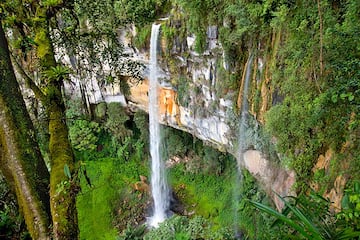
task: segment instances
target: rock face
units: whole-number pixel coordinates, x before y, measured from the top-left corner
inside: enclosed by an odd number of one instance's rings
[[[335,181],[332,189],[326,193],[325,194],[325,198],[331,199],[332,206],[331,204],[332,209],[331,210],[335,212],[339,212],[341,209],[341,201],[344,195],[344,191],[347,180],[344,176],[340,175],[338,175]]]
[[[261,182],[265,189],[268,193],[273,199],[276,206],[279,211],[284,207],[284,203],[275,195],[278,194],[281,196],[292,196],[296,194],[292,191],[292,187],[295,182],[295,175],[294,171],[283,169],[280,168],[262,156],[261,152],[254,150],[249,150],[244,153],[244,158],[243,166],[260,182]]]

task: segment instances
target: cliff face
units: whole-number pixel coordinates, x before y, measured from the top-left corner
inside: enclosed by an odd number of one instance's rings
[[[164,124],[188,132],[221,150],[230,152],[238,159],[238,163],[246,168],[259,180],[271,196],[273,190],[285,196],[291,194],[290,190],[295,180],[294,172],[277,167],[276,159],[271,159],[266,147],[262,147],[261,137],[258,131],[263,121],[263,116],[271,102],[273,91],[268,87],[270,80],[266,63],[266,56],[257,56],[249,67],[250,73],[249,94],[246,100],[242,95],[244,84],[247,58],[235,65],[228,62],[218,38],[217,26],[209,26],[206,35],[206,48],[202,54],[195,52],[194,47],[195,36],[187,36],[171,38],[164,36],[165,28],[179,22],[170,18],[162,22],[163,32],[159,40],[159,66],[161,66],[159,80],[159,107],[160,121]],[[118,102],[133,109],[140,109],[148,111],[148,62],[149,56],[148,49],[137,50],[128,38],[134,38],[132,29],[124,29],[119,38],[123,43],[128,56],[124,61],[131,61],[144,64],[145,68],[138,68],[144,78],[141,82],[133,76],[132,71],[124,71],[121,78],[108,83],[101,83],[95,73],[88,75],[89,79],[84,83],[76,78],[72,79],[73,85],[66,87],[71,94],[85,98],[88,105],[96,104],[100,102]],[[248,125],[245,133],[245,149],[249,149],[242,157],[239,151],[239,143],[240,107],[243,101],[248,101],[251,121]],[[126,81],[129,87],[129,93],[125,95],[121,87],[121,81]],[[274,198],[277,207],[281,208],[283,204]],[[249,56],[251,49],[243,55]],[[106,66],[104,71],[109,71],[110,67]],[[69,57],[67,63],[71,63]]]

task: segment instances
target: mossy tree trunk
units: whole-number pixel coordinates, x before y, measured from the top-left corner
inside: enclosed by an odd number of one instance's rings
[[[45,86],[44,95],[41,99],[49,117],[49,133],[50,137],[49,144],[50,163],[51,167],[50,178],[50,197],[51,213],[53,225],[53,233],[55,239],[78,239],[77,213],[76,208],[76,195],[78,187],[75,175],[74,164],[74,157],[71,145],[68,136],[68,130],[65,115],[65,105],[63,100],[62,91],[64,76],[56,72],[57,65],[49,31],[49,18],[47,8],[38,8],[36,15],[38,19],[34,27],[35,41],[37,44],[36,54],[40,64],[41,71],[43,74],[41,81]],[[68,168],[73,176],[67,176],[63,168]]]
[[[27,227],[33,239],[50,239],[49,234],[49,223],[48,219],[49,213],[49,198],[48,194],[49,174],[36,142],[34,129],[28,113],[12,68],[7,43],[3,29],[0,22],[0,156],[0,168],[10,185],[16,193],[18,205],[24,216]]]

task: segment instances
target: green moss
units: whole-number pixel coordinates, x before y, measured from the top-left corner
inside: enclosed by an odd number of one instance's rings
[[[36,35],[35,36],[35,40],[34,38],[36,45],[37,43],[37,53],[40,58],[44,58],[48,53],[49,55],[50,47],[50,42],[47,36],[46,32],[42,31],[38,31]]]
[[[134,159],[128,161],[112,158],[103,158],[96,161],[89,161],[85,162],[85,166],[87,175],[91,182],[91,188],[83,175],[81,182],[82,191],[77,198],[77,206],[79,214],[79,219],[80,239],[92,240],[101,239],[115,239],[118,234],[118,230],[123,230],[126,226],[125,222],[132,223],[140,216],[144,217],[143,200],[138,199],[138,193],[133,192],[132,185],[139,180],[139,175],[147,175],[147,166],[140,163]],[[136,210],[142,210],[140,213]]]
[[[42,3],[44,6],[49,7],[55,7],[63,3],[63,0],[43,0]]]
[[[88,174],[87,177],[91,178],[92,189],[87,184],[85,178],[81,179],[82,193],[77,198],[77,204],[79,221],[80,239],[92,240],[101,239],[110,239],[112,240],[116,238],[117,232],[115,228],[112,224],[112,207],[111,202],[115,200],[118,195],[118,190],[116,186],[117,181],[116,176],[112,175],[113,171],[112,170],[114,166],[113,159],[105,159],[95,162],[87,162],[85,167]]]
[[[75,198],[77,186],[76,179],[70,183],[64,191],[59,192],[58,187],[69,179],[64,172],[64,166],[67,165],[72,173],[70,174],[75,174],[74,165],[74,159],[71,146],[68,137],[68,132],[66,124],[63,120],[64,112],[57,104],[53,103],[48,109],[50,113],[49,131],[50,137],[49,147],[51,164],[50,185],[51,207],[52,218],[53,222],[54,234],[61,239],[70,238],[77,238],[78,233],[77,224],[77,217],[75,203]]]
[[[50,35],[49,30],[49,23],[50,19],[48,19],[46,12],[47,11],[46,7],[38,7],[36,13],[36,14],[32,20],[34,27],[34,36],[35,34],[34,40],[37,46],[36,53],[40,61],[40,69],[44,71],[45,70],[50,70],[51,67],[56,67],[55,55],[54,52]]]

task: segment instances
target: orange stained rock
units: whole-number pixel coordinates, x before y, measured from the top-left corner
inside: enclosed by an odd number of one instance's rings
[[[176,103],[176,91],[172,90],[173,89],[160,88],[159,93],[159,111],[160,115],[164,115],[170,117],[175,117],[178,111],[178,107]]]

